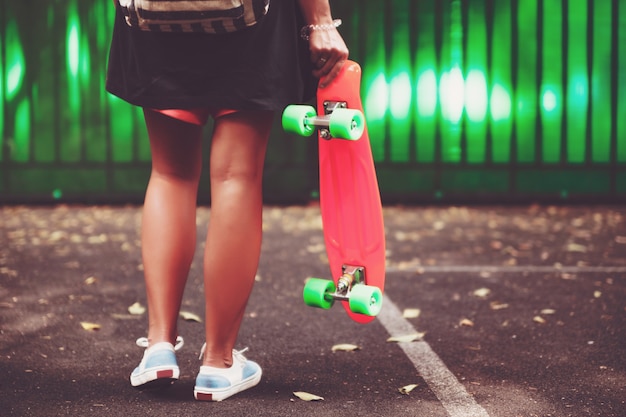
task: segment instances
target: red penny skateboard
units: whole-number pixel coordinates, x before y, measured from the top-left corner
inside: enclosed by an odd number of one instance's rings
[[[310,105],[288,105],[283,114],[283,127],[287,131],[305,136],[318,132],[319,142],[320,203],[325,243],[333,281],[310,277],[305,286],[303,295],[306,305],[328,309],[338,300],[343,304],[349,316],[356,322],[365,323],[372,321],[381,310],[385,277],[385,240],[381,201],[360,94],[361,68],[357,63],[347,60],[338,76],[326,88],[317,88],[317,111]]]

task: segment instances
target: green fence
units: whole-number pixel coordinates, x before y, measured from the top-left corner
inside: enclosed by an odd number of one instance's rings
[[[354,59],[363,66],[363,98],[384,201],[391,202],[446,201],[596,201],[619,202],[626,200],[626,4],[612,0],[336,0],[331,3]],[[110,0],[0,0],[0,145],[0,202],[92,201],[103,202],[140,201],[147,182],[150,154],[140,111],[104,92],[106,59],[114,10]],[[268,155],[265,188],[267,201],[293,202],[306,200],[317,190],[315,144],[283,133],[276,122]],[[203,177],[203,189],[208,189],[208,180]]]

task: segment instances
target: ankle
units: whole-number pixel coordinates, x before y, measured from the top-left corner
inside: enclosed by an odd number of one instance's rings
[[[231,368],[233,364],[232,349],[227,351],[227,353],[223,353],[219,350],[212,349],[205,344],[201,349],[200,358],[202,361],[202,366],[206,366],[214,368],[225,369]]]
[[[179,340],[179,337],[177,333],[172,334],[168,332],[152,332],[148,331],[148,339],[150,346],[159,343],[166,342],[171,344],[176,345]]]
[[[214,368],[223,369],[227,369],[232,367],[233,363],[232,357],[231,359],[226,359],[208,358],[205,356],[202,362],[202,366],[206,366]]]
[[[142,338],[143,340],[144,347],[148,348],[160,343],[167,343],[173,346],[175,351],[179,350],[183,347],[184,343],[184,339],[180,336],[178,336],[173,339],[166,337],[158,337],[151,338],[153,337]]]

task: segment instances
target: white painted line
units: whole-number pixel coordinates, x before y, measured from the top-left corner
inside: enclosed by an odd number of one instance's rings
[[[626,266],[544,266],[535,265],[517,266],[472,265],[429,266],[423,266],[417,265],[404,266],[400,268],[392,266],[387,267],[386,272],[390,273],[411,272],[419,271],[425,273],[479,273],[483,272],[498,273],[522,273],[526,272],[537,273],[559,273],[557,272],[567,273],[626,273]]]
[[[451,417],[489,417],[488,413],[479,405],[431,348],[427,342],[422,340],[408,343],[399,343],[400,347],[411,361],[420,375],[426,382]],[[415,328],[406,320],[393,302],[385,294],[383,308],[378,317],[380,323],[384,326],[391,336],[402,336],[416,333]]]

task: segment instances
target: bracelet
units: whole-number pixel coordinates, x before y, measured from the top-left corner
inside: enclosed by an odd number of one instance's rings
[[[328,24],[314,25],[307,25],[303,27],[300,32],[301,38],[308,41],[310,37],[311,32],[317,30],[328,31],[334,29],[338,27],[342,24],[342,19],[335,19],[332,23]]]

